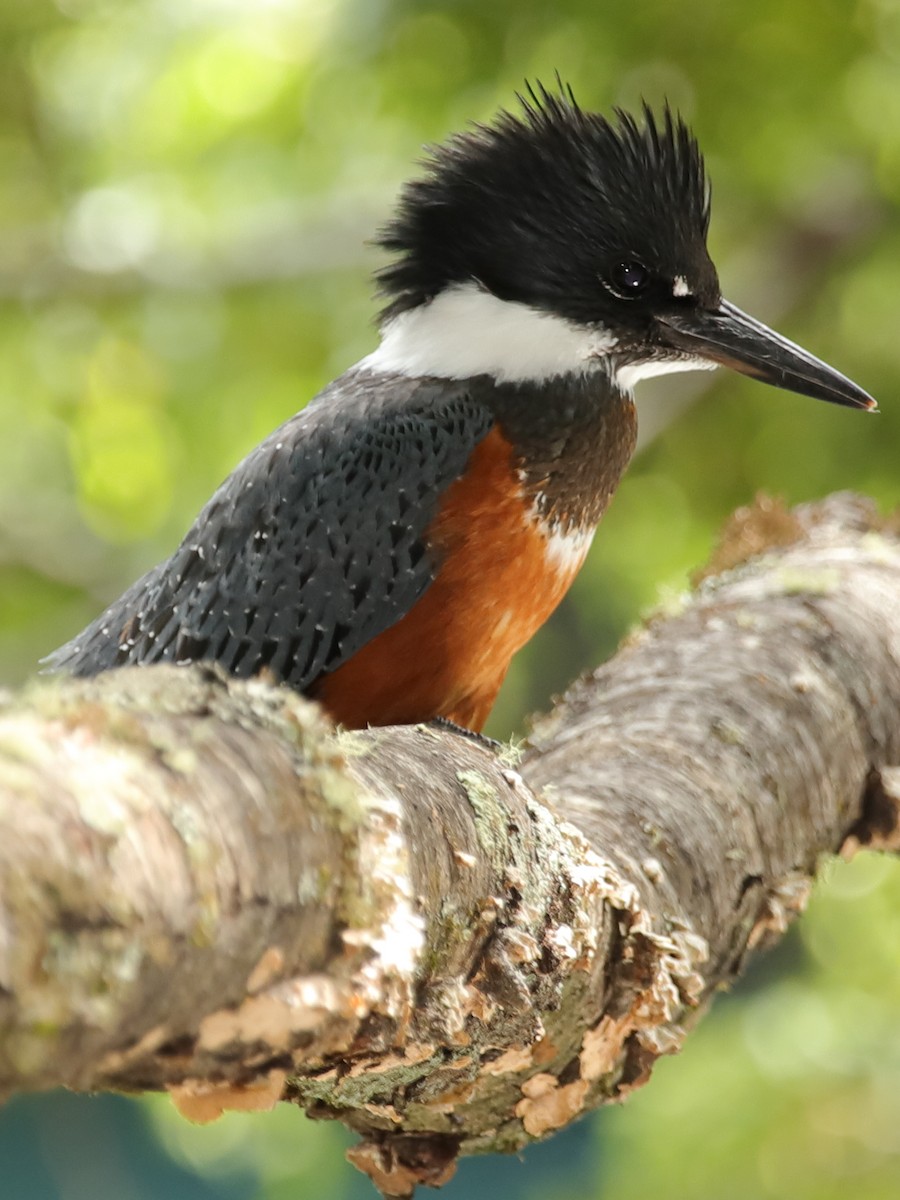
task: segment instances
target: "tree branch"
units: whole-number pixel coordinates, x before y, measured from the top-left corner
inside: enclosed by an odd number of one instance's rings
[[[237,682],[206,668],[125,669],[90,681],[45,681],[4,702],[0,718],[0,1090],[167,1088],[187,1116],[209,1120],[225,1107],[269,1107],[284,1095],[317,1116],[340,1118],[364,1136],[351,1155],[385,1195],[410,1195],[416,1184],[445,1182],[459,1153],[514,1149],[646,1080],[657,1056],[677,1050],[697,1012],[720,984],[736,976],[750,948],[781,933],[803,906],[819,855],[866,845],[896,850],[900,751],[900,545],[860,500],[838,498],[791,514],[766,501],[734,518],[714,566],[729,573],[703,582],[678,613],[660,614],[538,723],[522,762],[440,728],[420,727],[334,735],[311,704],[263,681]]]

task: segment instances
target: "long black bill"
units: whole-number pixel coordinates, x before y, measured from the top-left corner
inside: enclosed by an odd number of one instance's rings
[[[664,341],[672,348],[721,365],[775,386],[841,405],[873,411],[878,406],[874,399],[845,376],[723,299],[716,310],[698,308],[657,318]]]

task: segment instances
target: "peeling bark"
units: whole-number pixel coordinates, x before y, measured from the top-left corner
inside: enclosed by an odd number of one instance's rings
[[[735,518],[716,559],[729,573],[703,581],[678,614],[659,615],[538,723],[522,760],[441,728],[419,727],[334,735],[312,704],[262,681],[235,682],[210,669],[132,668],[87,681],[50,680],[6,700],[0,712],[0,1094],[64,1085],[78,1089],[167,1089],[186,1116],[207,1121],[226,1108],[266,1108],[285,1097],[315,1116],[340,1119],[363,1135],[351,1156],[385,1196],[409,1196],[417,1183],[445,1183],[460,1153],[515,1149],[645,1082],[658,1055],[675,1051],[716,987],[738,975],[749,950],[778,936],[802,909],[821,854],[900,846],[900,545],[862,500],[837,498],[790,514],[765,501]]]

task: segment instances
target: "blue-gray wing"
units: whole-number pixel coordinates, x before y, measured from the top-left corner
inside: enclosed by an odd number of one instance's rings
[[[428,548],[427,531],[446,489],[463,473],[473,449],[489,430],[494,419],[463,382],[412,379],[355,369],[341,377],[259,446],[237,468],[206,505],[177,551],[132,586],[83,632],[46,659],[48,667],[86,676],[126,664],[213,660],[235,675],[251,676],[265,667],[300,691],[337,666],[407,613],[432,582],[436,566]]]

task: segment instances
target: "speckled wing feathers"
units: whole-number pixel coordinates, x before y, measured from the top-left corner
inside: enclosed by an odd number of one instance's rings
[[[249,676],[268,666],[280,678],[301,690],[341,664],[407,612],[428,587],[436,570],[424,536],[445,490],[464,470],[470,454],[492,425],[490,410],[475,401],[466,385],[352,371],[341,377],[251,453],[212,497],[174,555],[139,580],[86,630],[47,659],[50,666],[84,676],[127,663],[214,660],[236,675]]]

